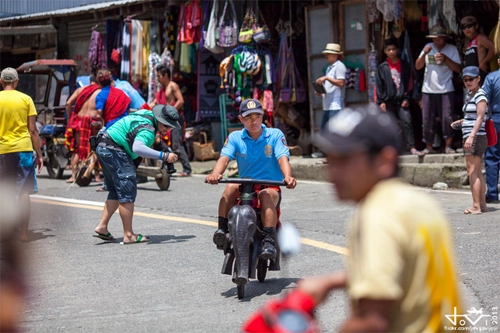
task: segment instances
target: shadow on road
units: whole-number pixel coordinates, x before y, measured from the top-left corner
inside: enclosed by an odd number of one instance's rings
[[[149,235],[147,236],[150,240],[149,244],[173,243],[185,242],[191,239],[197,237],[194,235],[184,235],[180,236],[170,235]]]
[[[264,295],[278,295],[285,289],[291,289],[290,285],[297,282],[300,278],[270,278],[261,283],[256,280],[252,280],[245,285],[245,297],[239,301],[244,302],[248,302],[252,300],[252,298],[257,297]],[[234,287],[225,292],[221,293],[221,295],[227,298],[237,298],[237,288],[235,284]],[[229,275],[228,277],[228,283],[232,282],[231,281]]]
[[[50,235],[44,234],[44,233],[52,231],[52,229],[51,229],[43,228],[45,229],[40,229],[28,230],[29,238],[30,236],[30,241],[34,241],[51,237],[55,237],[55,235]]]

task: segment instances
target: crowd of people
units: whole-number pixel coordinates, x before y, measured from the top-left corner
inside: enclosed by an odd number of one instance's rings
[[[351,313],[340,330],[356,332],[377,331],[419,332],[443,330],[444,315],[462,307],[453,252],[453,242],[449,224],[441,209],[427,194],[414,191],[398,177],[398,157],[404,152],[420,155],[434,152],[435,118],[439,118],[445,153],[455,153],[452,143],[455,131],[460,130],[471,188],[473,204],[462,213],[470,215],[480,214],[489,210],[485,203],[498,201],[500,142],[488,148],[484,121],[491,118],[500,132],[500,97],[494,92],[500,90],[500,71],[489,73],[488,63],[494,55],[493,43],[479,33],[477,19],[465,16],[460,26],[470,41],[463,65],[456,47],[447,43],[446,31],[437,25],[427,37],[433,41],[425,45],[414,65],[418,69],[425,68],[421,102],[425,148],[421,152],[416,149],[410,112],[410,65],[399,58],[397,41],[390,39],[384,42],[383,50],[387,57],[379,66],[376,74],[377,104],[353,110],[344,106],[346,68],[339,56],[343,53],[339,44],[329,42],[323,52],[329,64],[325,74],[315,81],[323,87],[323,116],[320,133],[314,137],[313,143],[325,158],[329,178],[340,200],[354,202],[358,205],[348,227],[349,250],[346,272],[301,280],[298,290],[309,297],[310,311],[324,300],[331,291],[340,288],[346,289],[351,302]],[[132,220],[137,192],[136,169],[143,157],[169,163],[181,160],[183,168],[181,176],[190,176],[191,170],[181,139],[183,120],[180,112],[184,101],[178,85],[170,79],[170,71],[160,65],[156,69],[161,89],[153,102],[129,114],[130,96],[114,87],[111,73],[105,69],[99,70],[89,86],[78,90],[67,100],[68,120],[67,137],[72,155],[72,182],[75,177],[76,164],[88,154],[88,136],[97,136],[96,153],[108,193],[100,222],[94,230],[95,236],[108,242],[115,239],[107,228],[111,217],[118,209],[123,225],[123,244],[147,243],[150,239],[133,231]],[[21,227],[20,240],[28,241],[30,194],[37,192],[35,169],[40,173],[43,163],[36,124],[36,111],[31,97],[15,90],[19,78],[15,69],[7,68],[1,72],[0,111],[0,181],[13,189],[21,215],[15,217]],[[240,177],[285,181],[287,188],[293,189],[298,185],[289,162],[290,155],[284,135],[280,130],[263,126],[263,109],[259,100],[247,99],[240,105],[238,118],[245,127],[229,134],[213,171],[205,177],[208,183],[217,184],[231,160],[237,160]],[[260,257],[267,260],[276,257],[276,226],[281,196],[280,188],[257,187],[263,227]],[[234,206],[239,195],[239,186],[227,185],[219,202],[218,225],[212,239],[218,249],[223,249],[228,239],[228,211]],[[454,97],[453,72],[459,73],[466,90],[463,106],[463,119],[453,120]],[[266,314],[258,313],[243,326],[246,332],[262,331]],[[173,153],[155,144],[156,136],[165,137],[169,132]],[[485,156],[486,180],[480,169]]]

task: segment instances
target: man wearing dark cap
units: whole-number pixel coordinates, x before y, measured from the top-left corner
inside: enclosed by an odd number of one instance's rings
[[[341,328],[341,332],[436,332],[445,330],[445,326],[454,326],[447,320],[445,315],[462,312],[457,275],[454,262],[452,237],[449,225],[443,213],[432,198],[420,191],[415,190],[398,178],[398,159],[400,150],[399,128],[394,118],[388,113],[381,113],[376,107],[353,109],[345,109],[329,121],[323,130],[314,139],[313,143],[326,153],[328,161],[327,169],[329,180],[333,183],[336,195],[340,200],[353,202],[358,204],[348,226],[348,242],[347,271],[335,273],[328,276],[308,278],[299,282],[299,288],[314,297],[316,305],[322,302],[333,289],[347,289],[352,312]]]
[[[150,240],[141,235],[134,233],[132,227],[132,218],[134,210],[134,204],[137,193],[136,174],[136,166],[140,163],[141,157],[161,160],[168,163],[174,163],[177,159],[177,155],[148,148],[155,142],[155,134],[159,131],[163,136],[174,128],[180,128],[178,112],[174,107],[159,104],[154,107],[152,111],[146,110],[139,110],[121,119],[109,128],[100,132],[98,136],[98,142],[96,153],[103,172],[109,193],[106,201],[100,223],[95,229],[96,237],[106,240],[113,240],[114,238],[108,230],[108,222],[118,208],[122,220],[124,231],[123,244],[132,244],[148,242]]]
[[[18,222],[21,226],[20,241],[29,241],[28,228],[30,217],[30,194],[38,193],[35,171],[35,167],[40,172],[43,166],[43,160],[38,132],[36,125],[37,110],[31,97],[16,90],[19,81],[17,71],[13,68],[6,68],[1,71],[0,80],[3,89],[0,93],[0,178],[1,190],[0,201],[5,194],[10,198],[15,197],[19,214]],[[1,216],[0,221],[6,218],[6,214]]]
[[[469,40],[464,59],[464,67],[475,66],[480,69],[480,87],[483,84],[486,74],[490,72],[490,62],[493,58],[495,54],[495,48],[493,42],[486,35],[479,32],[479,27],[476,18],[473,16],[466,16],[461,19],[460,28]]]
[[[208,183],[217,184],[228,165],[230,161],[236,159],[238,166],[238,170],[240,178],[249,178],[263,180],[285,181],[288,188],[293,189],[296,185],[296,181],[292,176],[292,171],[289,161],[290,155],[284,135],[279,129],[269,128],[262,124],[263,118],[263,111],[261,103],[255,99],[247,99],[241,103],[238,118],[244,126],[243,130],[232,132],[227,139],[221,151],[221,155],[214,168],[212,173],[205,178]],[[272,259],[276,257],[275,241],[275,231],[277,220],[277,210],[281,197],[279,187],[257,188],[263,226],[263,242],[260,255],[261,259]],[[223,249],[228,236],[228,214],[239,196],[239,184],[228,184],[219,203],[218,229],[213,236],[213,240],[218,249]]]
[[[447,43],[448,36],[444,27],[440,26],[434,26],[426,37],[432,39],[432,43],[426,44],[415,64],[416,69],[419,70],[425,67],[424,78],[422,88],[422,114],[423,140],[426,144],[426,148],[422,152],[426,154],[434,152],[433,148],[436,118],[440,118],[441,131],[442,137],[445,142],[445,153],[455,153],[451,146],[453,141],[453,130],[450,126],[453,121],[454,93],[453,78],[453,72],[461,73],[460,58],[457,48],[453,45]]]

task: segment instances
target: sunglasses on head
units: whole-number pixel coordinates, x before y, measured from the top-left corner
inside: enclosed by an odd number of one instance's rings
[[[475,79],[477,78],[475,77],[473,78],[465,78],[461,81],[466,82],[471,82]]]
[[[461,30],[464,30],[472,28],[474,26],[475,26],[476,23],[471,23],[473,24],[463,25],[461,26]]]

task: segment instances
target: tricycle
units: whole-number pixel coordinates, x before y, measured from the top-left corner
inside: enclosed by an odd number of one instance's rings
[[[39,134],[42,141],[42,150],[44,163],[50,178],[62,178],[64,171],[70,160],[70,154],[65,145],[65,134],[67,119],[65,105],[66,101],[76,88],[76,62],[72,60],[50,59],[40,59],[24,63],[18,67],[17,71],[19,75],[19,83],[17,89],[29,95],[33,100],[38,113],[37,121],[40,126]]]

